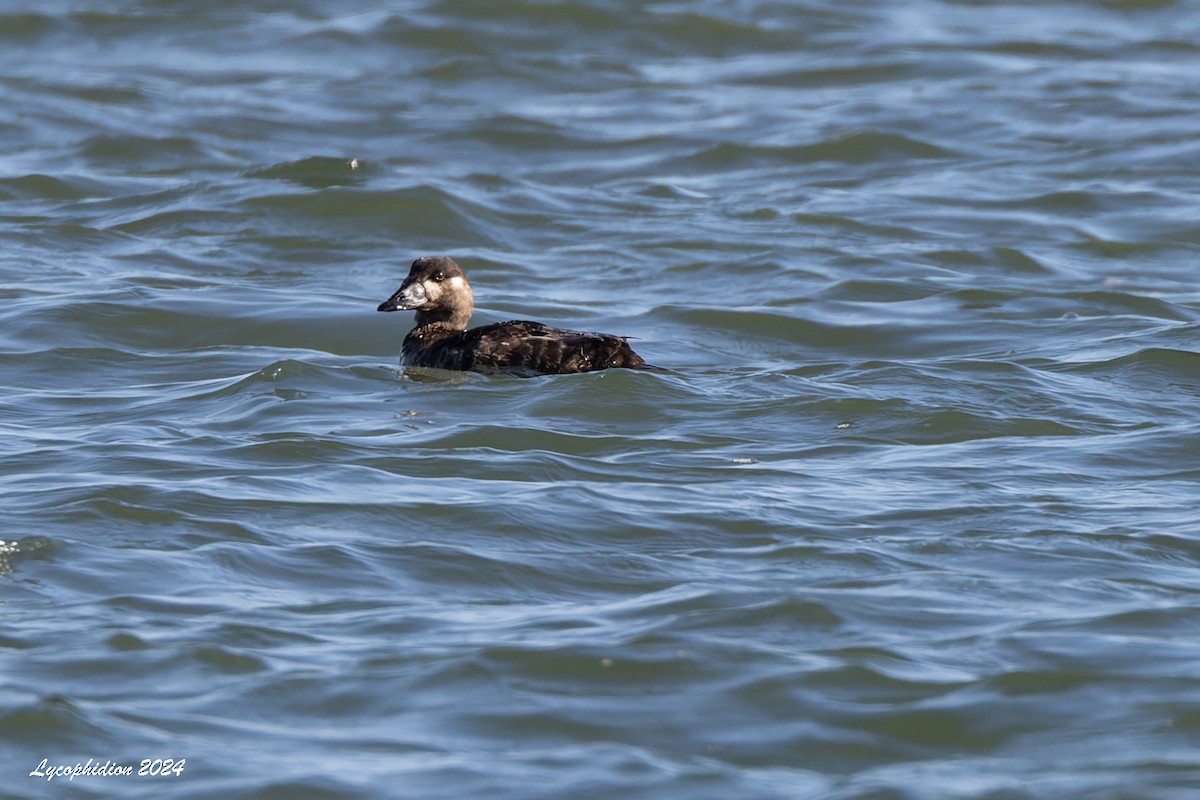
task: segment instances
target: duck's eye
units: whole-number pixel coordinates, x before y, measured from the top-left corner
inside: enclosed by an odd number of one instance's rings
[[[439,271],[432,275],[432,280],[439,283],[445,281],[445,274]]]

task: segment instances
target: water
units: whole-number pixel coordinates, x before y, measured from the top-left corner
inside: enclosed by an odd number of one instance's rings
[[[6,4],[0,12],[0,409],[3,507],[0,555],[0,795],[7,798],[801,798],[805,800],[1192,799],[1200,790],[1200,546],[1198,542],[1200,255],[1200,8],[1196,2],[694,2],[413,0],[381,4],[160,2]],[[456,257],[475,282],[478,323],[515,317],[636,336],[635,349],[673,374],[623,372],[536,378],[403,374],[396,362],[409,315],[374,313],[420,254]],[[94,760],[139,768],[143,759],[187,759],[179,776],[30,777],[28,773]]]

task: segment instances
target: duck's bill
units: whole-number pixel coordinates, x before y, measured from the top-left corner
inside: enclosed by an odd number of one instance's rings
[[[387,300],[380,304],[377,310],[381,312],[416,309],[425,303],[427,298],[423,286],[417,282],[409,286],[403,286]]]

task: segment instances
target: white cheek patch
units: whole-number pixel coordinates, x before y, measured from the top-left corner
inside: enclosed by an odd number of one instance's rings
[[[420,283],[426,299],[433,300],[439,297],[442,291],[442,286],[439,284],[431,280],[427,280]]]
[[[452,298],[466,296],[470,297],[470,289],[464,278],[460,276],[452,276],[441,282],[437,282],[430,279],[426,280],[421,283],[424,293],[426,302],[438,302],[447,297]]]

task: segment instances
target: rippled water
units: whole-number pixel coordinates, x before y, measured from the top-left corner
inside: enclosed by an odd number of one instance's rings
[[[1195,2],[884,2],[417,0],[386,3],[58,2],[0,10],[0,427],[0,615],[0,794],[5,797],[356,798],[803,798],[807,800],[1189,799],[1200,795],[1199,526],[1200,5]],[[407,315],[374,313],[418,255],[446,253],[470,271],[482,322],[517,317],[636,336],[636,350],[674,373],[611,372],[527,379],[399,371]],[[179,776],[43,778],[29,773],[93,760],[138,767],[144,759],[187,759]]]

